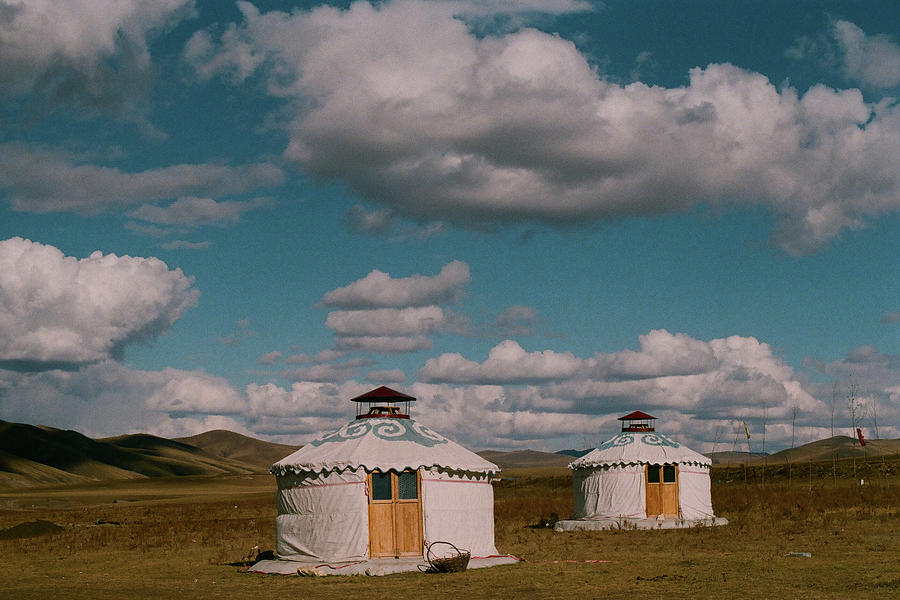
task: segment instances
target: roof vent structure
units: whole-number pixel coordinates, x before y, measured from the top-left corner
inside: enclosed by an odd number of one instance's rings
[[[351,401],[357,403],[356,419],[368,418],[395,418],[410,419],[409,410],[410,402],[416,401],[416,398],[384,386],[382,386],[351,399]]]
[[[617,419],[623,422],[621,432],[655,432],[655,422],[656,418],[648,414],[641,411],[635,411]]]

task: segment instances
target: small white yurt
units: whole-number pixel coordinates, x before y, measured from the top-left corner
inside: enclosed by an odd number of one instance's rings
[[[714,518],[710,490],[710,459],[655,431],[655,418],[639,410],[618,419],[623,422],[622,432],[568,465],[573,472],[574,521],[560,521],[555,529],[561,530],[621,527],[625,524],[635,527],[683,527],[701,524],[725,524],[727,520]],[[590,522],[599,524],[591,527]]]
[[[416,399],[384,386],[357,397],[357,417],[338,430],[315,440],[270,467],[277,481],[276,553],[283,559],[302,561],[343,562],[382,557],[423,556],[428,543],[449,542],[475,557],[497,555],[494,539],[494,515],[492,479],[500,470],[497,466],[410,418],[408,405]]]

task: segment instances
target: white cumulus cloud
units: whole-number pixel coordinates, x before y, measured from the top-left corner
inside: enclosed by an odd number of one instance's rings
[[[336,336],[335,343],[337,348],[344,351],[353,351],[374,352],[382,354],[392,354],[405,353],[429,349],[433,346],[433,341],[425,335],[407,336],[398,335],[396,336]]]
[[[445,314],[444,310],[436,306],[400,308],[385,308],[363,310],[333,311],[327,316],[325,326],[335,331],[335,346],[338,351],[368,351],[382,353],[401,353],[430,348],[433,345],[429,335],[452,321]]]
[[[166,381],[146,399],[146,406],[149,410],[171,413],[237,414],[244,410],[245,403],[241,395],[224,378],[213,376],[203,372],[187,372],[174,369],[166,369],[156,376]]]
[[[325,294],[322,303],[327,306],[352,309],[416,307],[455,301],[462,292],[463,288],[470,280],[469,268],[466,263],[456,260],[444,266],[436,276],[416,275],[403,278],[394,278],[389,274],[376,269],[363,278],[343,287],[331,291]]]
[[[243,213],[270,205],[271,201],[264,198],[247,202],[231,201],[217,201],[210,198],[183,197],[167,206],[144,205],[127,214],[132,217],[141,220],[159,224],[193,226],[213,224],[233,224],[238,222]]]
[[[568,352],[560,353],[549,350],[528,353],[514,340],[505,340],[490,350],[488,357],[482,364],[466,359],[459,353],[444,354],[436,358],[428,359],[417,375],[425,382],[444,382],[489,384],[512,383],[570,378],[585,368],[586,361]]]
[[[524,335],[529,335],[533,333],[533,327],[537,319],[538,314],[536,308],[531,306],[513,305],[508,308],[496,316],[494,322],[502,335],[510,337]]]
[[[85,214],[94,214],[126,208],[137,204],[199,194],[214,196],[241,193],[261,187],[277,185],[283,181],[284,173],[273,165],[262,163],[234,167],[215,164],[182,164],[136,172],[126,172],[117,168],[86,164],[61,151],[40,149],[29,145],[14,142],[0,145],[0,188],[9,190],[12,206],[18,210],[39,213],[64,211]],[[135,216],[155,222],[169,223],[194,219],[193,224],[200,224],[214,213],[220,220],[232,218],[229,214],[257,207],[251,203],[250,207],[239,203],[215,203],[210,200],[188,199],[174,204],[167,209],[148,207],[137,209]],[[206,216],[189,217],[185,210],[202,208]]]
[[[280,361],[282,357],[282,353],[276,350],[264,354],[257,359],[257,364],[264,365],[271,365],[275,364]]]
[[[625,350],[615,353],[595,356],[593,371],[601,377],[624,378],[632,379],[681,375],[688,375],[706,372],[716,368],[718,363],[714,347],[710,344],[680,333],[672,334],[664,330],[654,330],[639,337],[640,351]]]
[[[389,274],[376,269],[360,280],[325,294],[321,304],[343,309],[329,312],[325,325],[335,332],[335,349],[342,351],[360,351],[387,354],[405,353],[431,348],[433,343],[429,336],[436,331],[462,332],[468,328],[468,322],[458,315],[437,305],[437,303],[453,303],[460,297],[470,279],[469,266],[462,261],[452,261],[443,267],[436,276],[415,275],[403,278],[394,278]]]
[[[331,382],[335,383],[345,381],[354,377],[357,372],[363,367],[371,365],[372,361],[360,358],[358,359],[353,359],[340,363],[319,364],[307,367],[283,371],[282,376],[287,379],[292,381],[323,382]]]
[[[3,0],[0,4],[0,95],[30,97],[31,101],[55,107],[69,102],[90,110],[108,111],[141,120],[140,110],[146,110],[143,101],[153,74],[149,43],[157,34],[193,14],[194,0],[65,0]]]
[[[890,36],[884,35],[868,36],[859,26],[844,20],[836,20],[833,24],[833,35],[842,51],[844,75],[850,79],[858,81],[868,86],[878,88],[891,88],[900,85],[900,46]]]
[[[299,417],[305,415],[332,418],[343,418],[343,423],[355,415],[355,408],[349,400],[371,389],[371,387],[353,382],[345,382],[339,385],[327,382],[304,381],[293,383],[289,391],[272,383],[260,385],[251,383],[246,389],[251,415],[255,417]]]
[[[231,25],[218,39],[203,31],[193,39],[186,57],[202,76],[227,73],[237,82],[258,71],[267,76],[269,93],[304,106],[285,124],[290,140],[285,155],[319,176],[340,179],[397,214],[421,220],[446,220],[466,227],[534,219],[558,224],[680,212],[698,204],[768,205],[777,217],[774,242],[796,255],[819,249],[845,229],[863,227],[871,220],[900,209],[900,107],[890,102],[868,104],[857,91],[816,88],[804,94],[788,86],[776,87],[765,76],[725,63],[690,70],[688,84],[671,89],[637,83],[621,86],[602,78],[571,41],[525,27],[511,33],[476,36],[448,4],[397,0],[374,5],[358,1],[345,10],[322,6],[308,11],[262,13],[242,2],[243,22]],[[883,47],[881,38],[866,45],[866,57]]]
[[[76,365],[99,361],[118,356],[127,344],[150,340],[167,331],[184,312],[196,304],[199,293],[193,286],[193,278],[184,275],[180,269],[170,270],[164,262],[155,258],[105,255],[98,251],[83,259],[65,256],[57,248],[19,238],[0,241],[0,360],[12,362],[22,368],[40,368],[41,364],[66,363]]]
[[[245,398],[223,379],[200,371],[184,371],[169,368],[159,371],[136,370],[115,361],[106,360],[87,365],[76,371],[54,370],[26,373],[0,369],[0,402],[4,408],[4,419],[73,429],[91,437],[105,437],[130,433],[147,433],[167,437],[191,435],[212,429],[226,429],[253,436],[240,412],[247,413],[249,409]]]
[[[557,352],[550,350],[527,352],[514,340],[505,340],[493,348],[484,362],[480,363],[465,358],[459,353],[444,354],[436,358],[428,359],[418,374],[423,381],[436,382],[491,384],[514,383],[575,379],[637,379],[686,375],[706,372],[716,368],[718,362],[712,345],[692,338],[684,334],[672,334],[664,330],[655,330],[639,337],[640,351],[625,350],[609,354],[598,354],[589,358],[579,358],[569,352]]]
[[[770,346],[753,338],[736,336],[706,342],[659,329],[640,337],[640,351],[625,350],[581,359],[568,352],[541,351],[527,352],[510,339],[495,346],[481,364],[452,353],[428,360],[418,374],[418,380],[443,394],[460,395],[459,390],[476,390],[483,412],[478,423],[502,423],[508,432],[495,442],[504,446],[516,437],[533,440],[541,437],[535,428],[543,417],[547,423],[544,439],[565,435],[588,435],[584,423],[601,424],[638,408],[667,419],[666,431],[682,431],[693,440],[710,440],[716,428],[741,418],[759,425],[766,417],[783,421],[796,409],[807,420],[823,410],[823,404],[807,391],[790,366],[774,354]]]
[[[402,335],[426,333],[434,330],[444,322],[444,311],[438,306],[426,306],[416,308],[334,311],[328,314],[325,325],[340,335],[349,336],[379,336]]]

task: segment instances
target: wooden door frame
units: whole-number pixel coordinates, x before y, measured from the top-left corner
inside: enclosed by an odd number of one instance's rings
[[[379,556],[392,556],[396,557],[405,556],[421,556],[424,550],[424,530],[422,496],[422,477],[419,469],[406,469],[402,472],[411,472],[416,474],[416,486],[417,496],[415,500],[399,498],[399,472],[392,469],[386,472],[390,474],[391,492],[391,500],[373,500],[372,495],[372,473],[384,473],[383,471],[376,469],[367,473],[367,489],[370,490],[367,504],[367,509],[369,517],[368,531],[369,537],[369,557],[375,557],[372,546],[372,532],[371,511],[368,507],[375,503],[383,504],[391,503],[391,537],[393,554]],[[416,517],[418,525],[418,550],[414,553],[410,552],[402,553],[398,552],[399,546],[397,521],[397,505],[417,503]]]
[[[655,465],[646,464],[644,468],[644,475],[645,493],[644,497],[645,503],[645,513],[648,519],[658,517],[658,515],[651,516],[646,512],[647,502],[647,497],[650,491],[649,485],[657,486],[658,503],[660,508],[660,513],[664,518],[675,517],[677,518],[681,516],[680,503],[679,466],[677,463],[663,463],[665,464]],[[675,469],[675,481],[670,485],[674,485],[675,489],[675,513],[668,515],[665,512],[662,493],[663,485],[666,485],[664,478],[664,466],[673,466]],[[651,484],[649,481],[649,466],[657,466],[660,470],[660,478],[658,483]]]

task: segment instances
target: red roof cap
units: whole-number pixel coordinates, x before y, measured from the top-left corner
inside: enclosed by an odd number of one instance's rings
[[[622,421],[629,420],[657,419],[657,418],[641,411],[635,411],[620,418],[616,419]]]
[[[384,386],[379,387],[350,400],[354,402],[370,402],[387,401],[391,400],[404,402],[415,401],[416,398]]]

